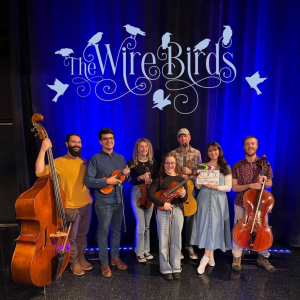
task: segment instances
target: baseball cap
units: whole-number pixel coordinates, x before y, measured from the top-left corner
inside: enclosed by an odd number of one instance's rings
[[[189,130],[185,128],[182,128],[178,131],[177,136],[177,137],[182,134],[187,135],[191,134],[190,133]]]

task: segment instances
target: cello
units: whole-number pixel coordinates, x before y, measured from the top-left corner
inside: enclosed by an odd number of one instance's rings
[[[140,208],[147,209],[151,207],[152,206],[152,202],[147,199],[148,187],[149,189],[150,184],[144,184],[146,183],[142,184],[141,184],[140,188],[141,196],[138,200],[137,204]],[[145,173],[150,172],[149,168],[147,167],[146,166],[144,171]],[[149,175],[149,179],[151,179],[151,172]]]
[[[59,187],[58,180],[53,159],[52,150],[50,147],[47,151],[51,174],[38,178],[33,187],[20,195],[16,202],[15,207],[17,219],[21,221],[21,231],[19,236],[16,240],[16,245],[11,264],[11,270],[13,279],[18,283],[32,284],[39,287],[44,287],[49,284],[54,280],[59,281],[63,272],[67,266],[70,256],[70,245],[68,239],[68,235],[71,228],[71,223],[68,228],[64,212],[66,200],[64,192]],[[33,132],[36,130],[35,136],[39,136],[40,140],[47,138],[48,134],[43,126],[38,123],[43,120],[43,116],[39,114],[32,115]]]
[[[261,189],[260,190],[250,189],[246,191],[243,197],[243,206],[245,209],[244,217],[237,222],[233,229],[233,239],[241,247],[258,252],[266,250],[273,244],[273,237],[271,228],[268,224],[266,217],[267,213],[270,213],[274,205],[274,198],[272,194],[264,189],[265,184],[266,182],[264,177]],[[264,176],[264,169],[269,163],[265,161],[266,157],[264,154],[259,162],[257,161],[261,168],[261,176]]]

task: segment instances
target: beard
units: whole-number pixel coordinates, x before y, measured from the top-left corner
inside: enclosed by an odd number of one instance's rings
[[[250,149],[246,151],[245,151],[248,156],[250,156],[250,157],[255,155],[256,153],[256,149]]]
[[[68,145],[68,150],[70,154],[74,157],[79,157],[81,154],[82,149],[81,147],[77,147],[77,146],[72,147]],[[75,148],[78,148],[78,150],[75,150]]]

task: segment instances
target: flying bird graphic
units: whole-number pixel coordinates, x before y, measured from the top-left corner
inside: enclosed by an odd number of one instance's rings
[[[63,56],[63,57],[67,57],[71,54],[74,54],[73,50],[68,48],[64,48],[60,50],[55,52],[55,54],[59,54]]]
[[[255,74],[250,77],[247,77],[245,78],[249,84],[252,89],[253,87],[256,91],[258,96],[259,95],[262,94],[260,90],[257,87],[257,85],[266,80],[267,78],[268,77],[264,78],[260,78],[260,77],[258,70]]]
[[[88,44],[86,48],[92,45],[96,45],[101,39],[103,34],[102,32],[99,32],[95,34],[88,42]]]
[[[145,36],[146,34],[146,33],[140,30],[140,29],[127,24],[128,25],[123,26],[127,29],[126,30],[130,35],[131,33],[131,37],[135,39],[136,35],[139,34]]]
[[[225,28],[223,32],[223,39],[222,43],[226,46],[227,46],[231,39],[232,35],[232,30],[230,26],[226,25],[224,26]]]
[[[68,87],[69,86],[68,84],[64,84],[57,79],[55,79],[54,85],[47,85],[49,88],[57,92],[56,96],[54,97],[52,101],[57,102],[58,97],[64,94],[64,93]]]
[[[156,91],[155,91],[153,95],[153,101],[155,105],[151,108],[155,108],[156,107],[160,109],[161,110],[163,110],[163,106],[164,107],[171,104],[171,101],[169,100],[168,99],[170,95],[170,93],[165,99],[164,96],[164,90],[160,89]]]
[[[201,54],[202,52],[205,56],[205,54],[202,50],[208,47],[210,40],[211,39],[204,39],[195,46],[193,51],[195,52],[199,50]]]
[[[170,41],[170,35],[172,35],[171,33],[167,32],[162,36],[162,49],[164,49],[168,48],[168,44]]]

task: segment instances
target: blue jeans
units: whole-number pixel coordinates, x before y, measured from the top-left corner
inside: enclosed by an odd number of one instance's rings
[[[184,217],[183,212],[180,208],[174,205],[173,210],[171,228],[170,249],[169,262],[167,262],[168,243],[169,231],[169,227],[170,211],[163,211],[157,210],[157,225],[159,241],[159,253],[160,269],[161,273],[165,274],[170,273],[181,272],[181,260],[180,256],[181,248],[181,235],[183,224]]]
[[[139,184],[132,187],[131,196],[131,204],[135,217],[136,221],[135,242],[135,252],[137,256],[144,254],[146,252],[150,253],[150,221],[152,216],[153,210],[153,203],[150,208],[146,209],[140,208],[137,204],[138,200],[141,196],[140,188]]]
[[[120,236],[121,227],[122,219],[122,203],[117,203],[111,204],[99,203],[96,199],[95,206],[96,212],[98,219],[99,228],[98,233],[98,238],[99,256],[101,264],[109,264],[108,255],[108,249],[107,251],[108,243],[108,237],[110,226],[111,228],[111,257],[115,258],[119,256]]]

